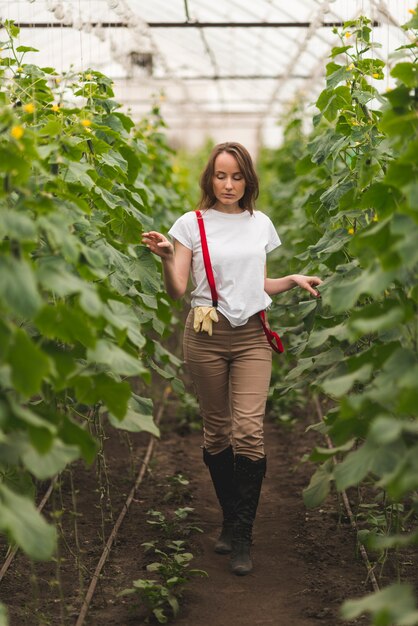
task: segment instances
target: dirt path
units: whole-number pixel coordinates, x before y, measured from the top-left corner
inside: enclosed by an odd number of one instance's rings
[[[200,433],[181,438],[174,434],[168,435],[159,446],[156,456],[160,470],[169,466],[185,474],[192,482],[194,497],[193,503],[199,523],[204,533],[199,539],[200,552],[192,566],[208,571],[209,579],[195,579],[188,587],[185,605],[175,623],[184,626],[223,626],[227,624],[239,626],[267,625],[286,626],[339,625],[338,608],[344,598],[364,593],[365,570],[362,564],[356,561],[354,541],[349,527],[338,524],[335,513],[335,502],[320,511],[306,513],[301,497],[301,491],[307,484],[310,468],[299,462],[302,454],[308,450],[308,441],[304,443],[302,425],[291,431],[280,430],[271,424],[266,424],[268,470],[264,485],[255,528],[253,549],[254,571],[246,577],[238,577],[231,574],[228,568],[228,557],[213,553],[213,544],[219,530],[219,511],[206,468],[201,460]]]
[[[174,623],[179,626],[315,626],[339,626],[338,609],[345,598],[367,593],[365,567],[355,557],[355,544],[351,529],[337,513],[338,504],[332,497],[322,509],[306,513],[300,492],[308,483],[313,468],[299,460],[311,447],[314,433],[306,434],[302,422],[289,430],[266,423],[268,467],[255,527],[253,553],[254,571],[245,578],[230,574],[228,557],[214,554],[213,545],[219,531],[220,515],[207,469],[202,460],[201,433],[183,435],[174,432],[173,423],[167,423],[150,468],[121,527],[91,604],[85,626],[137,626],[144,623],[146,613],[133,596],[118,596],[120,591],[131,586],[134,579],[155,577],[147,571],[147,565],[156,558],[144,553],[143,542],[159,540],[159,546],[164,547],[165,538],[147,523],[149,509],[159,510],[168,516],[179,506],[194,507],[193,520],[205,533],[190,536],[190,548],[194,556],[192,566],[206,571],[209,578],[194,578],[186,587],[180,613]],[[78,498],[78,524],[82,569],[76,568],[71,497],[68,480],[63,476],[58,504],[61,511],[67,544],[62,546],[58,585],[58,571],[55,562],[30,565],[20,552],[0,588],[1,599],[9,608],[12,626],[74,626],[83,598],[102,549],[100,513],[95,472],[79,463],[74,474]],[[107,468],[115,516],[121,507],[132,483],[127,466],[128,451],[122,437],[110,431],[106,444]],[[179,472],[190,480],[188,491],[180,502],[167,502],[168,479]],[[147,438],[135,436],[136,464],[139,469]],[[109,520],[106,533],[113,527]]]

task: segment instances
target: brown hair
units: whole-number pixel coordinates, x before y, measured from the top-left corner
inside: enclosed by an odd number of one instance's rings
[[[244,177],[245,181],[245,191],[243,196],[239,201],[239,205],[242,209],[246,209],[252,214],[255,207],[255,201],[258,196],[259,190],[258,178],[250,154],[244,146],[236,142],[225,142],[216,145],[213,149],[209,157],[207,164],[200,177],[201,197],[198,205],[198,209],[202,210],[210,208],[215,204],[216,200],[213,190],[213,181],[215,162],[217,156],[224,152],[231,154],[237,161],[240,171]]]

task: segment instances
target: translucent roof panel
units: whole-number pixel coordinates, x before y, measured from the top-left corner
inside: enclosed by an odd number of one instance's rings
[[[407,0],[203,0],[9,0],[0,2],[0,18],[13,20],[21,26],[20,43],[38,48],[41,52],[27,54],[26,61],[54,67],[60,72],[95,68],[114,79],[116,99],[136,117],[146,115],[157,96],[174,145],[198,146],[209,136],[216,140],[236,139],[247,143],[254,151],[260,141],[273,145],[281,134],[276,121],[293,100],[302,96],[306,99],[306,113],[311,117],[314,111],[312,104],[325,85],[325,69],[331,47],[339,41],[333,30],[334,25],[362,14],[377,22],[372,37],[383,45],[375,54],[387,61],[388,53],[406,41],[406,34],[399,26],[409,18]],[[388,77],[385,84],[378,84],[383,89],[390,85]]]

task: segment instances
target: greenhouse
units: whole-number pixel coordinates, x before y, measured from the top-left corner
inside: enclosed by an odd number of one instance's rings
[[[418,4],[402,0],[223,0],[6,0],[0,10],[0,626],[72,626],[170,623],[187,626],[269,626],[418,625]]]

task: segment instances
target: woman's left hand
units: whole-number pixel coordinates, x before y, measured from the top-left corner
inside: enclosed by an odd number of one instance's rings
[[[316,297],[320,297],[320,294],[318,290],[314,289],[315,286],[320,285],[323,281],[319,277],[315,276],[308,276],[296,274],[291,277],[295,284],[300,287],[306,290],[311,294]]]

